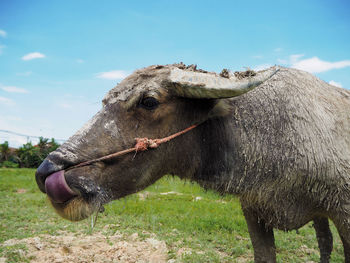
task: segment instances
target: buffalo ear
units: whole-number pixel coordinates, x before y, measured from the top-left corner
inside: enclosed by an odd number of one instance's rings
[[[253,89],[272,77],[280,69],[276,66],[268,69],[257,72],[251,71],[247,74],[242,73],[228,76],[230,78],[222,77],[215,73],[205,73],[180,69],[176,67],[172,68],[169,75],[170,89],[178,96],[188,98],[194,98],[201,99],[199,98],[211,99],[228,98],[241,95]]]

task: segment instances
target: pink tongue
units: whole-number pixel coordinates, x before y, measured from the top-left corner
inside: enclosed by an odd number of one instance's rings
[[[64,170],[62,170],[52,174],[48,177],[46,178],[45,183],[45,189],[47,194],[54,202],[58,203],[62,203],[70,199],[76,195],[71,189],[68,185],[65,179],[64,174]]]

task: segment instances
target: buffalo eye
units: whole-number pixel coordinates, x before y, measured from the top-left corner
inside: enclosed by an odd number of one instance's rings
[[[146,97],[144,98],[143,98],[139,104],[139,106],[148,110],[152,110],[158,107],[159,103],[160,102],[156,99],[152,97]]]

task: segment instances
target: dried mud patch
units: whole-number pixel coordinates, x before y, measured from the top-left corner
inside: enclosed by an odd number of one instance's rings
[[[44,263],[51,262],[49,263],[70,262],[74,263],[91,262],[122,262],[129,263],[133,262],[137,263],[146,262],[167,262],[168,250],[164,241],[160,241],[152,237],[141,240],[136,233],[130,236],[124,236],[116,232],[114,235],[106,236],[100,233],[96,233],[89,235],[69,233],[70,232],[62,232],[59,236],[45,235],[22,239],[11,239],[4,242],[1,246],[9,247],[19,245],[25,245],[27,250],[18,251],[23,257],[28,259],[32,262]]]

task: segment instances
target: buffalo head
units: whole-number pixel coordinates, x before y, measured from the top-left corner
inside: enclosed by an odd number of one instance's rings
[[[260,84],[272,76],[278,69],[272,68],[257,73],[250,71],[248,75],[218,75],[178,64],[179,65],[152,66],[136,71],[107,93],[103,101],[103,108],[75,134],[59,148],[48,156],[36,171],[36,181],[41,191],[47,194],[56,211],[63,217],[74,221],[84,219],[94,212],[103,204],[141,190],[153,183],[165,174],[169,173],[190,178],[200,161],[198,153],[201,147],[199,130],[195,129],[153,150],[106,160],[86,166],[69,169],[77,164],[132,147],[136,137],[161,138],[182,130],[194,124],[199,124],[214,116],[225,114],[225,107],[220,99],[242,95]]]

